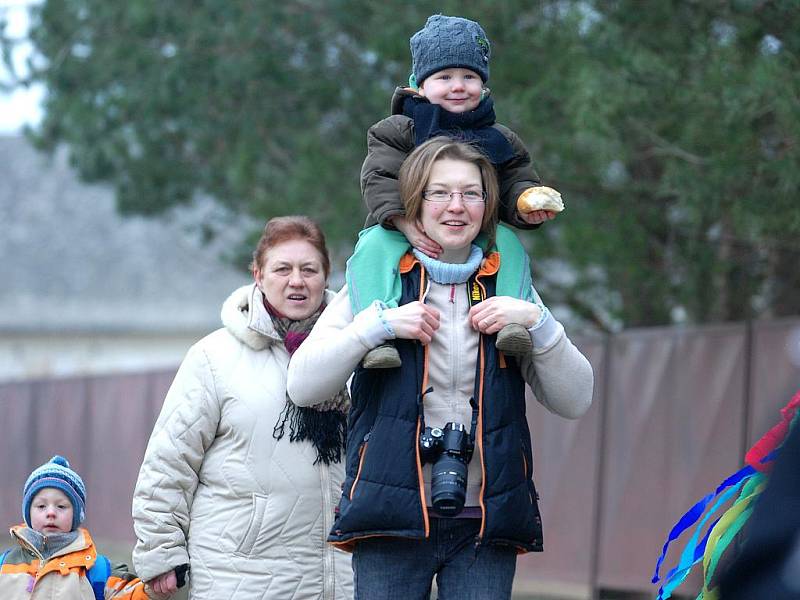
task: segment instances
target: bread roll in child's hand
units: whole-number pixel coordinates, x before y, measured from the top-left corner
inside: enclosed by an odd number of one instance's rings
[[[546,186],[539,186],[530,188],[520,195],[517,201],[517,210],[522,214],[528,213],[539,210],[544,210],[556,212],[560,212],[564,210],[564,206],[561,195],[557,190]]]

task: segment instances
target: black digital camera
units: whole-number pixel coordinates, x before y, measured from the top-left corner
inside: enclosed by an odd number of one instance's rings
[[[452,422],[448,422],[443,429],[426,427],[420,435],[419,442],[420,454],[423,464],[432,462],[431,491],[431,502],[435,510],[444,516],[453,516],[459,514],[463,509],[466,496],[468,465],[472,457],[474,445],[463,424]]]

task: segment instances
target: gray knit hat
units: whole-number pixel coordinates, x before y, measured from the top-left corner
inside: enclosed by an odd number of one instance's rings
[[[428,17],[424,28],[413,35],[410,40],[412,59],[412,72],[418,86],[429,76],[442,69],[458,67],[470,69],[479,74],[485,84],[489,78],[489,61],[491,49],[489,41],[484,31],[478,23],[461,17],[444,16],[439,14]]]

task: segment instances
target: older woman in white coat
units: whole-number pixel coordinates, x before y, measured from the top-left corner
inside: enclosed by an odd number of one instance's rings
[[[349,556],[325,542],[341,492],[345,419],[350,397],[343,385],[313,408],[296,407],[286,395],[286,374],[290,356],[304,340],[325,306],[329,258],[322,231],[307,217],[280,217],[268,221],[253,257],[254,283],[236,290],[222,306],[223,327],[198,342],[188,352],[167,395],[145,453],[133,499],[133,515],[137,539],[132,561],[154,596],[168,596],[176,590],[184,572],[189,568],[189,597],[193,600],[260,598],[339,600],[353,597]]]

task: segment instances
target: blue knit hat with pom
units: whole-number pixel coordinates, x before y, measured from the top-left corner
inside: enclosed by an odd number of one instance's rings
[[[72,530],[76,529],[85,519],[85,511],[86,491],[85,486],[80,476],[70,468],[68,460],[62,456],[56,455],[48,462],[35,469],[28,478],[23,489],[22,513],[26,526],[31,527],[30,511],[32,502],[37,493],[44,488],[54,488],[63,492],[69,499],[73,508],[73,515]]]

